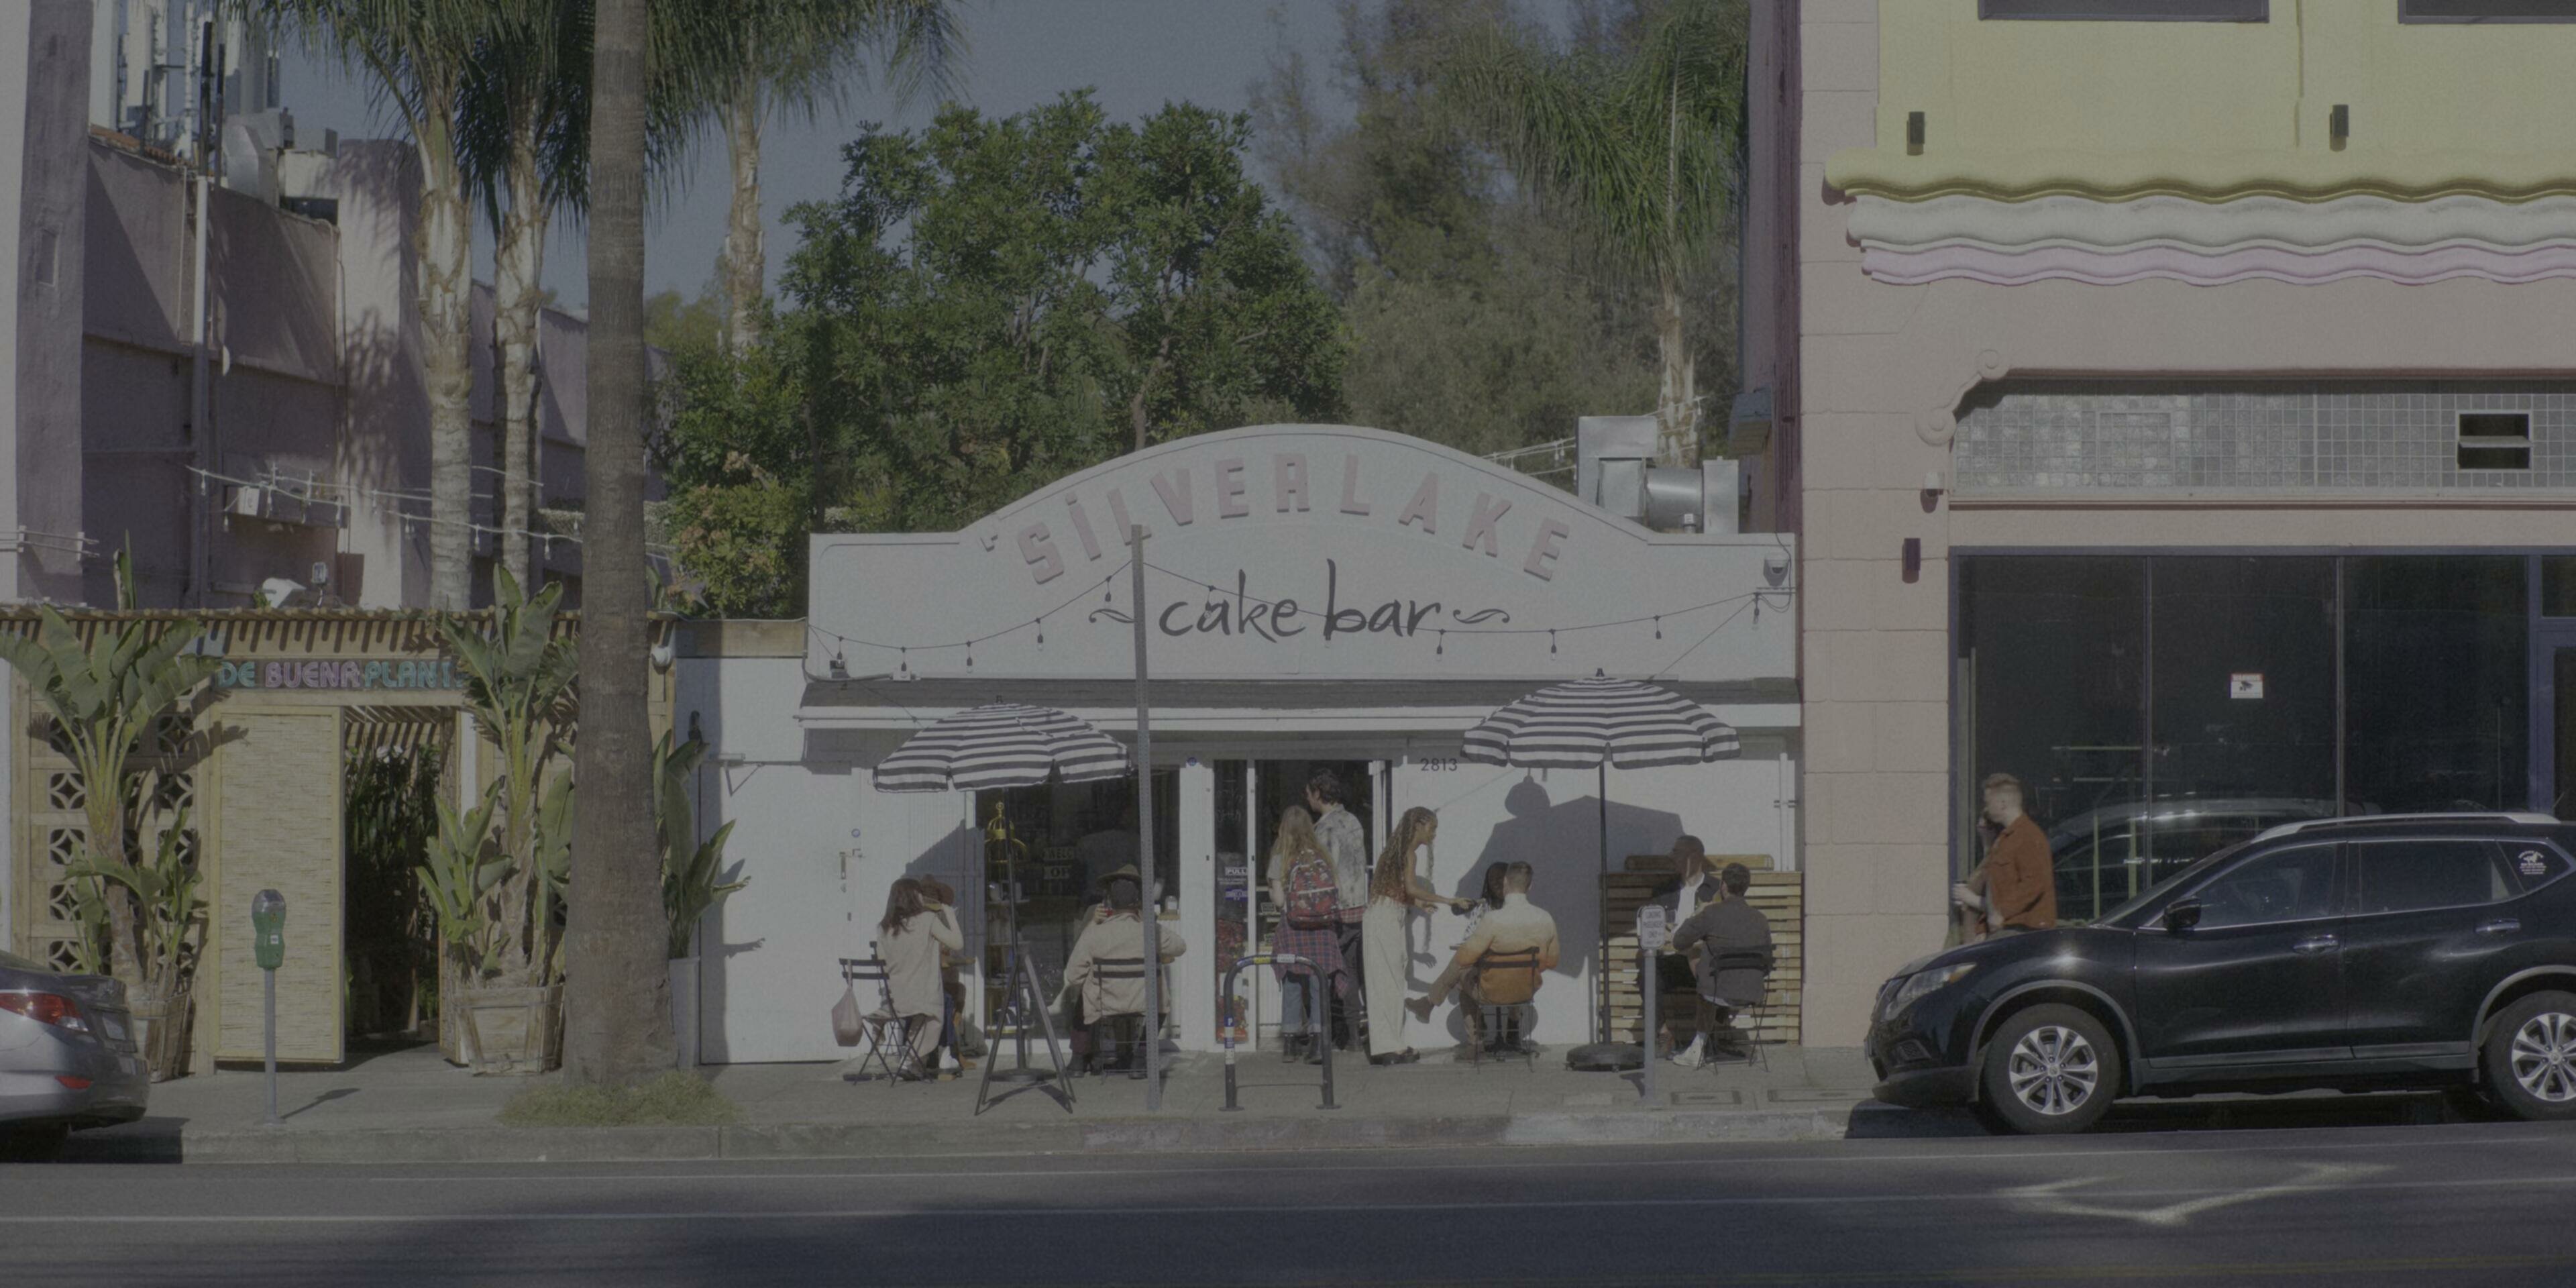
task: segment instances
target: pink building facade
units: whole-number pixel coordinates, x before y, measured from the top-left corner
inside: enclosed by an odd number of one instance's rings
[[[1774,388],[1770,513],[1801,538],[1808,1041],[1858,1042],[1882,980],[1955,936],[1946,891],[1979,861],[1975,783],[1995,771],[2023,778],[2056,852],[2062,916],[2086,918],[2215,846],[2294,817],[2379,810],[2563,808],[2576,775],[2576,380],[2576,159],[2559,136],[2576,25],[2481,21],[2477,4],[2195,0],[1783,0],[1755,5],[1755,203],[1748,216],[1748,331],[1772,333],[1748,358],[1748,382]]]

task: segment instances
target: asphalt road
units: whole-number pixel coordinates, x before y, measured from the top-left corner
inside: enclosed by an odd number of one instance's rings
[[[15,1284],[1006,1284],[1988,1284],[2094,1283],[2424,1285],[2576,1283],[2576,1127],[2454,1124],[2110,1135],[2057,1140],[1929,1139],[1623,1151],[1599,1149],[915,1160],[868,1164],[318,1168],[76,1166],[0,1168],[0,1282]]]

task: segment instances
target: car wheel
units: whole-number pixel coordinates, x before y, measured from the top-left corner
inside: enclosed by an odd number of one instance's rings
[[[1986,1046],[1982,1079],[1982,1108],[2005,1128],[2025,1134],[2073,1133],[2088,1129],[2106,1113],[2122,1082],[2119,1053],[2099,1020],[2077,1008],[2059,1004],[2041,1004],[2008,1016]]]
[[[2576,994],[2548,990],[2519,999],[2497,1015],[2483,1051],[2483,1076],[2491,1097],[2509,1113],[2526,1120],[2576,1119]]]
[[[0,1125],[0,1162],[48,1162],[59,1156],[69,1136],[70,1126],[61,1122],[17,1125]]]

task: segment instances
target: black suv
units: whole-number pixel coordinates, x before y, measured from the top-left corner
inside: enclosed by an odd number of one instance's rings
[[[2003,935],[1913,962],[1880,989],[1867,1045],[1883,1100],[1902,1105],[1971,1104],[2002,1125],[2024,1132],[2073,1132],[2091,1126],[2118,1096],[2330,1089],[2474,1088],[2497,1107],[2529,1119],[2576,1118],[2576,880],[2576,827],[2531,814],[2373,815],[2288,823],[2204,858],[2086,926]]]

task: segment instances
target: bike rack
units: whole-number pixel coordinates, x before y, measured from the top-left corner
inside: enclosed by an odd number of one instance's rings
[[[1231,996],[1240,974],[1247,966],[1269,965],[1305,972],[1314,991],[1311,996],[1326,1006],[1324,989],[1329,986],[1330,978],[1309,959],[1295,954],[1268,953],[1242,956],[1230,967],[1218,994],[1219,998]],[[1241,1108],[1237,1101],[1236,1046],[1231,1025],[1224,1028],[1224,1112],[1238,1112]],[[1333,1051],[1328,1028],[1311,1036],[1320,1049],[1322,1109],[1334,1111]]]

